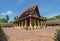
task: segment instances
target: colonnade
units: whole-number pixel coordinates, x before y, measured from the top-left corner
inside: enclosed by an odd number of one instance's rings
[[[28,19],[21,20],[15,23],[15,27],[18,28],[16,27],[20,28],[24,28],[23,29],[25,28],[30,29],[37,29],[45,27],[46,25],[45,21],[40,21],[39,19],[33,18],[29,18],[29,26],[27,26],[28,21],[27,23],[27,21]]]

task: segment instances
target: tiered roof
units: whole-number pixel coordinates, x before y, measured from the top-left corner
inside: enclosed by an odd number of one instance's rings
[[[19,19],[25,17],[33,14],[36,9],[37,11],[39,14],[38,8],[38,6],[36,5],[31,7],[30,7],[23,12],[19,17]],[[40,18],[40,13],[39,15],[38,13],[39,16]]]
[[[15,21],[18,21],[29,17],[33,17],[45,20],[47,19],[44,19],[40,16],[38,8],[38,5],[36,5],[31,7],[30,7],[23,12],[18,18],[19,19]],[[38,12],[36,14],[37,16],[32,15],[36,12]]]

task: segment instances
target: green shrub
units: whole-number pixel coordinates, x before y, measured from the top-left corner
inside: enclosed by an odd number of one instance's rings
[[[55,35],[54,40],[56,41],[60,41],[60,29],[55,31],[57,31],[57,33]]]
[[[7,41],[7,39],[6,35],[3,31],[1,27],[0,28],[0,40],[3,41]]]

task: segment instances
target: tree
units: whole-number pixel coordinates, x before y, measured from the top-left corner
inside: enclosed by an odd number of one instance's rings
[[[9,16],[7,15],[6,14],[6,19],[9,20]]]
[[[56,41],[60,41],[60,29],[55,31],[57,31],[57,35],[56,33],[55,36],[54,40]]]
[[[0,23],[4,23],[8,21],[4,18],[1,18],[0,21]]]
[[[47,19],[46,17],[41,16],[42,18]]]
[[[53,20],[60,19],[60,15],[56,15],[58,16],[55,16],[51,18],[47,19],[49,20]]]
[[[7,14],[5,18],[0,18],[0,23],[5,23],[9,21],[9,16]]]
[[[17,20],[18,18],[18,16],[14,17],[14,20]]]
[[[11,23],[13,23],[13,21],[8,22]]]
[[[6,15],[6,18],[5,18],[7,22],[9,21],[9,17],[10,16]]]

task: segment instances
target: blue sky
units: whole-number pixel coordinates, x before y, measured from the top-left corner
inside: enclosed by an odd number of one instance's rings
[[[18,15],[22,14],[22,12],[31,6],[34,6],[37,2],[39,10],[41,16],[43,16],[49,18],[60,14],[60,0],[0,0],[0,18],[2,18],[6,16],[4,15],[9,15],[10,16],[10,20],[13,20],[15,16],[20,16]]]

